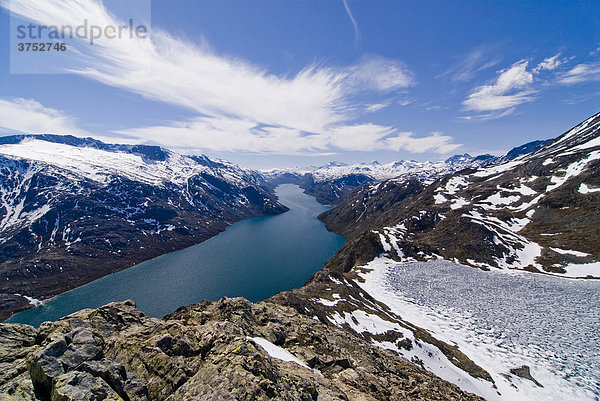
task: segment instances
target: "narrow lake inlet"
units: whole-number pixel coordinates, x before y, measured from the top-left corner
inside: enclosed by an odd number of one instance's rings
[[[55,297],[42,306],[26,310],[11,317],[7,322],[14,323],[24,323],[36,326],[47,320],[54,320],[84,308],[95,308],[110,302],[131,299],[135,301],[139,309],[149,316],[161,317],[183,306],[199,302],[205,299],[216,300],[224,296],[241,296],[255,302],[266,299],[278,292],[299,287],[314,273],[322,268],[325,262],[334,255],[344,242],[343,237],[327,231],[317,216],[329,208],[318,203],[314,197],[304,194],[298,186],[284,183],[275,189],[280,202],[291,209],[282,215],[251,218],[236,223],[220,234],[200,244],[146,261],[123,271],[105,277]]]

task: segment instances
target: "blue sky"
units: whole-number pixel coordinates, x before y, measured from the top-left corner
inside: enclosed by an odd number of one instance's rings
[[[2,11],[0,18],[0,133],[52,132],[94,137],[113,142],[158,144],[186,153],[205,153],[257,168],[322,164],[333,159],[350,163],[377,160],[384,162],[403,159],[440,160],[457,153],[500,153],[528,141],[555,137],[600,110],[600,5],[599,1],[317,1],[151,0],[151,37],[143,40],[104,40],[92,46],[74,41],[67,44],[82,58],[64,74],[10,74],[10,61],[16,43],[10,43],[10,12],[40,24],[77,24],[84,18],[105,23],[125,17],[100,0],[0,0]]]

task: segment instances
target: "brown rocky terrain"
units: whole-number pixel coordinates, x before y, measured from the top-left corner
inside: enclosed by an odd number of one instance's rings
[[[384,252],[392,259],[405,261],[441,258],[484,269],[505,268],[564,274],[570,277],[600,277],[600,271],[590,273],[592,263],[600,260],[600,177],[600,114],[597,114],[534,152],[505,163],[476,169],[466,169],[439,179],[426,187],[416,180],[389,180],[364,187],[341,205],[320,215],[328,228],[351,239],[378,236]],[[359,253],[363,259],[370,260],[379,255],[379,249],[367,254],[350,249],[350,243],[342,254]]]
[[[26,325],[1,324],[0,329],[0,400],[260,400],[478,400],[482,398],[464,392],[391,351],[380,348],[355,333],[301,313],[293,308],[273,302],[251,303],[241,298],[231,299],[225,298],[217,302],[208,302],[181,308],[163,319],[147,318],[130,301],[110,304],[95,310],[83,310],[56,322],[45,322],[38,330]],[[298,359],[296,363],[282,356],[286,351]],[[296,295],[281,295],[290,300]]]

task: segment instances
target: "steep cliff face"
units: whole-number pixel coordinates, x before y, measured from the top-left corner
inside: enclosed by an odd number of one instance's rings
[[[274,302],[251,303],[241,298],[225,299],[213,303],[207,302],[182,308],[163,319],[147,318],[130,302],[109,304],[96,310],[84,310],[54,323],[44,323],[38,330],[22,325],[0,324],[0,399],[7,400],[225,400],[478,400],[482,398],[461,391],[458,387],[442,380],[391,351],[373,345],[371,341],[352,332]]]

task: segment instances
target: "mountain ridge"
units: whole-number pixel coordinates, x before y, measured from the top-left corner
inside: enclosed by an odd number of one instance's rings
[[[288,209],[278,203],[263,177],[256,171],[238,167],[230,163],[202,156],[188,157],[159,147],[126,145],[108,145],[96,140],[71,137],[22,135],[2,139],[0,146],[0,310],[0,318],[7,318],[10,312],[32,306],[28,298],[43,299],[153,257],[198,243],[224,230],[228,225],[247,217],[280,213]]]
[[[534,151],[521,155],[510,161],[475,169],[466,169],[440,178],[430,185],[423,185],[413,180],[398,182],[388,180],[362,189],[340,206],[324,213],[321,217],[329,228],[351,239],[374,232],[379,236],[385,253],[395,260],[403,261],[442,258],[479,268],[516,268],[575,277],[600,276],[600,270],[595,266],[600,257],[596,239],[598,233],[593,223],[598,221],[597,209],[600,201],[595,193],[600,186],[597,172],[600,156],[600,112]]]
[[[316,197],[319,202],[326,204],[338,205],[359,188],[365,185],[392,179],[400,180],[414,178],[426,184],[430,184],[436,179],[444,175],[467,168],[474,168],[508,161],[528,153],[535,151],[549,141],[545,140],[538,140],[513,148],[503,156],[495,156],[488,154],[473,156],[467,153],[452,156],[443,161],[433,162],[429,161],[421,162],[410,160],[395,161],[383,164],[376,161],[365,163],[348,164],[334,161],[322,166],[314,167],[277,169],[263,170],[263,174],[271,183],[292,183],[300,185],[307,193]]]

